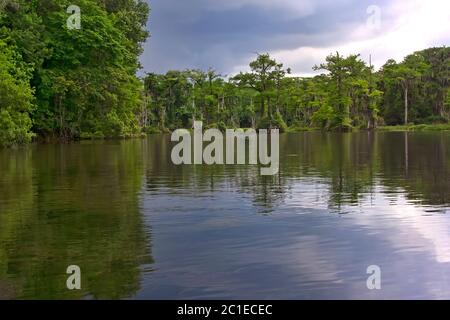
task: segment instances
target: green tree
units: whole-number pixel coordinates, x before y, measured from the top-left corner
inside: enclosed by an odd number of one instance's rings
[[[409,121],[408,113],[409,111],[409,93],[412,88],[420,79],[427,67],[427,66],[423,58],[420,54],[412,54],[414,55],[407,56],[403,62],[403,63],[396,65],[393,70],[393,76],[395,80],[401,87],[403,91],[404,101],[404,124],[407,125]]]
[[[10,47],[0,38],[0,145],[7,146],[26,143],[30,141],[32,137],[31,128],[32,124],[29,115],[33,108],[33,91],[29,84],[31,73],[31,67],[24,63],[21,56],[13,47]]]
[[[350,115],[350,107],[352,103],[351,94],[355,80],[361,77],[366,67],[365,63],[359,58],[359,55],[351,55],[345,58],[337,52],[336,55],[329,55],[326,59],[326,63],[321,64],[313,67],[314,71],[323,70],[327,72],[329,88],[331,97],[330,102],[334,109],[335,110],[336,120],[333,126],[337,128],[346,130],[352,127]]]
[[[6,39],[8,46],[14,47],[23,61],[29,68],[29,86],[34,88],[36,107],[31,112],[33,131],[41,136],[54,136],[65,140],[81,137],[104,136],[129,136],[138,134],[141,130],[139,120],[142,102],[142,85],[135,75],[140,65],[138,57],[142,50],[142,44],[148,35],[145,27],[149,10],[148,6],[144,0],[124,0],[120,1],[100,0],[80,0],[77,4],[82,10],[82,27],[78,30],[72,30],[67,27],[66,22],[69,16],[66,11],[72,3],[68,0],[10,0],[11,5],[0,16],[0,39]]]
[[[269,54],[258,54],[256,60],[250,62],[251,73],[241,73],[232,79],[241,87],[253,89],[259,93],[260,105],[260,115],[265,126],[267,121],[270,127],[273,114],[272,105],[272,101],[274,100],[278,108],[279,96],[278,97],[281,81],[290,70],[283,70],[283,64],[278,62],[270,57]],[[273,99],[274,91],[277,98]]]

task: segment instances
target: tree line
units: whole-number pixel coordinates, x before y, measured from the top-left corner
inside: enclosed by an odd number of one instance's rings
[[[266,54],[259,54],[250,64],[250,71],[229,77],[218,73],[214,69],[170,71],[165,74],[148,73],[141,79],[135,76],[140,67],[139,58],[143,51],[142,45],[149,35],[146,26],[150,8],[144,0],[80,0],[76,3],[81,9],[81,28],[73,30],[67,26],[69,0],[4,0],[0,9],[0,145],[11,145],[27,143],[33,139],[50,139],[67,140],[101,137],[129,137],[151,132],[164,132],[183,127],[190,128],[194,120],[202,120],[205,127],[228,128],[233,127],[278,128],[282,131],[321,128],[328,130],[372,129],[378,126],[416,123],[450,123],[450,49],[446,47],[432,48],[409,55],[400,64],[390,59],[378,72],[358,55],[343,56],[338,53],[332,54],[321,64],[313,67],[322,74],[309,78],[293,77],[290,69]]]
[[[258,54],[255,60],[250,63],[250,71],[240,73],[232,77],[224,77],[212,69],[206,71],[198,70],[170,71],[165,74],[148,73],[144,80],[146,109],[141,123],[152,130],[170,130],[181,127],[191,127],[193,120],[201,120],[209,127],[226,128],[233,127],[278,128],[282,131],[321,128],[329,130],[373,129],[381,125],[450,123],[450,48],[440,47],[428,49],[408,55],[400,64],[391,59],[376,72],[371,63],[367,63],[358,55],[343,56],[337,52],[326,57],[325,62],[312,68],[321,74],[314,77],[295,77],[290,75],[291,70],[266,54]]]

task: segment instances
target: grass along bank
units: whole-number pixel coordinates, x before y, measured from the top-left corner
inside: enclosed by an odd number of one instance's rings
[[[376,129],[379,131],[402,132],[405,131],[450,131],[450,124],[411,124],[409,125],[385,126],[381,126]]]

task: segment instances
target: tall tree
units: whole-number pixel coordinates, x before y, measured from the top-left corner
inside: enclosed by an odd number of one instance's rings
[[[281,84],[281,81],[290,70],[283,70],[283,64],[278,62],[270,57],[269,54],[258,54],[256,60],[250,62],[250,66],[251,72],[247,73],[241,73],[232,79],[242,88],[251,88],[259,93],[260,105],[260,114],[263,121],[268,118],[268,125],[271,126],[273,113],[271,97],[272,97],[275,89],[278,93],[280,88],[277,84]],[[273,99],[277,103],[277,99]]]
[[[352,127],[350,116],[350,106],[352,103],[351,97],[352,83],[362,75],[366,67],[365,63],[359,58],[359,55],[351,55],[344,59],[337,51],[335,55],[330,55],[326,58],[326,62],[312,68],[315,70],[323,70],[327,72],[326,76],[329,78],[329,88],[331,96],[330,102],[335,111],[336,119],[334,127],[346,130]]]
[[[394,70],[394,75],[397,81],[400,85],[403,90],[404,102],[404,124],[407,125],[409,120],[409,93],[415,83],[420,80],[420,79],[427,68],[424,58],[418,53],[411,55],[407,56],[403,62],[403,63],[396,65],[396,68]]]

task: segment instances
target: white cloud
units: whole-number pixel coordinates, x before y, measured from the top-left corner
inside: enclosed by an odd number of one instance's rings
[[[349,41],[333,47],[302,47],[292,50],[282,50],[271,53],[279,60],[283,61],[285,65],[293,68],[293,72],[302,75],[310,75],[312,66],[323,61],[326,56],[337,51],[345,55],[357,53],[361,54],[363,59],[367,61],[369,56],[372,55],[375,67],[380,68],[390,57],[400,62],[407,54],[433,46],[448,45],[450,40],[450,0],[432,0],[424,1],[414,0],[410,1],[396,0],[390,5],[382,8],[381,24],[382,32],[368,28],[363,18],[360,26],[355,28],[352,33]],[[383,19],[386,15],[395,18],[388,21],[394,25],[384,26]]]

